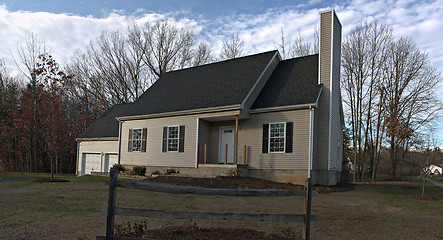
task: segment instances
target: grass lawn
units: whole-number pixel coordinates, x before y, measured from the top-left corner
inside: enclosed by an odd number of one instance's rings
[[[442,232],[440,221],[443,214],[443,189],[428,183],[425,192],[432,200],[422,200],[413,198],[421,194],[421,186],[418,182],[409,184],[366,184],[356,185],[355,190],[314,195],[312,202],[312,214],[317,216],[317,221],[311,223],[311,239],[440,239]],[[0,182],[0,239],[95,239],[95,235],[104,235],[105,231],[106,214],[99,212],[99,208],[106,205],[108,186],[104,185],[105,177],[85,176],[81,177],[69,176],[59,176],[71,182],[39,183],[27,181],[7,182]],[[116,205],[164,209],[204,211],[266,213],[303,213],[303,197],[233,197],[182,195],[118,188]],[[165,226],[190,225],[196,224],[200,227],[249,228],[271,233],[291,232],[299,239],[302,233],[302,223],[271,223],[232,221],[149,219],[134,217],[116,216],[116,223],[147,221],[149,226],[156,228]],[[42,175],[0,174],[0,178],[10,178],[38,177]]]

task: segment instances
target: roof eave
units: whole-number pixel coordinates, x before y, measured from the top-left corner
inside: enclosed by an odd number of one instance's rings
[[[295,105],[281,106],[264,108],[249,110],[250,115],[251,114],[260,113],[270,112],[285,111],[291,110],[308,109],[317,107],[317,103],[308,103],[306,104],[299,104]]]
[[[78,138],[74,139],[78,142],[81,141],[118,141],[118,137],[94,137],[92,138]]]
[[[150,114],[139,115],[129,116],[116,117],[117,120],[120,121],[136,120],[143,119],[157,118],[166,117],[171,117],[175,116],[188,115],[204,113],[220,112],[225,111],[237,110],[241,110],[241,104],[234,104],[236,105],[231,105],[216,107],[205,108],[199,109],[194,109],[178,111],[160,113]]]

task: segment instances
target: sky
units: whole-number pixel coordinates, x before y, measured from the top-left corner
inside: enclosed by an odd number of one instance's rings
[[[443,0],[348,0],[344,1],[296,0],[227,0],[220,1],[194,0],[88,0],[83,1],[69,0],[0,0],[0,56],[13,66],[12,56],[16,53],[18,44],[23,41],[32,33],[45,42],[57,62],[64,64],[77,49],[84,50],[90,41],[94,41],[102,31],[125,31],[126,26],[134,22],[138,24],[167,18],[169,22],[193,31],[197,39],[211,42],[215,53],[219,53],[222,45],[222,41],[234,33],[239,33],[239,37],[245,41],[245,50],[251,54],[275,49],[275,43],[279,41],[283,27],[287,40],[301,32],[306,40],[310,40],[314,33],[314,28],[318,25],[319,11],[334,8],[342,24],[344,38],[361,20],[376,21],[391,26],[398,37],[410,37],[420,49],[428,54],[432,64],[439,72],[443,73]],[[439,123],[435,134],[443,146],[443,123]],[[443,84],[439,84],[437,92],[443,102]]]

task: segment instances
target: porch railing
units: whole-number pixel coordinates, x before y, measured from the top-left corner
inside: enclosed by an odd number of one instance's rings
[[[207,144],[199,144],[199,151],[198,162],[204,164],[208,164],[207,152],[208,150]],[[243,163],[241,164],[247,165],[248,149],[247,145],[244,145],[243,147],[244,151],[243,158]],[[228,144],[225,144],[224,151],[224,164],[228,164],[227,160],[228,152]],[[233,164],[238,164],[235,160]]]

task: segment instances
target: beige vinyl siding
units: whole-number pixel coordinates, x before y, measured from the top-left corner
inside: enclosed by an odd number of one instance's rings
[[[243,120],[239,122],[239,143],[238,159],[239,163],[243,163],[244,153],[244,145],[248,147],[247,160],[250,169],[291,169],[308,170],[309,153],[309,139],[310,109],[303,109],[301,110],[297,110],[267,113],[251,114],[251,118],[247,120]],[[293,153],[262,153],[262,138],[263,124],[268,124],[274,122],[293,122]]]
[[[320,83],[323,84],[323,88],[322,92],[315,115],[316,141],[315,140],[316,155],[314,158],[313,170],[328,170],[329,140],[329,134],[330,128],[329,124],[330,110],[330,94],[331,88],[330,84],[331,78],[331,58],[332,36],[332,11],[329,12],[321,13],[320,24],[320,37],[319,78]]]
[[[256,80],[259,82],[257,84],[251,93],[246,100],[243,108],[247,110],[251,107],[254,102],[263,88],[270,76],[277,66],[279,62],[279,58],[275,54],[274,56],[270,62],[268,67],[263,74],[260,79]]]
[[[209,136],[210,130],[210,123],[204,120],[199,119],[199,136],[198,139],[199,143],[199,147],[203,148],[201,150],[201,159],[199,159],[199,163],[204,163],[204,144],[205,146],[205,143],[208,148],[210,144],[210,134]],[[200,154],[200,150],[199,148],[199,153],[197,154]]]
[[[118,153],[118,141],[80,141],[79,144],[79,153],[78,170],[79,174],[81,172],[82,164],[82,156],[83,154],[92,153],[102,154],[109,153]]]
[[[341,169],[341,155],[342,155],[340,151],[341,147],[341,133],[340,102],[341,101],[340,92],[340,67],[341,45],[341,27],[339,22],[337,18],[334,13],[333,22],[334,33],[333,40],[333,57],[332,62],[333,66],[332,75],[333,82],[332,80],[331,113],[331,124],[330,139],[332,144],[330,148],[330,163],[329,170],[337,170]]]
[[[237,111],[226,111],[217,113],[199,114],[180,116],[126,121],[122,123],[122,131],[121,164],[131,165],[150,166],[175,167],[195,167],[196,161],[197,135],[197,119],[199,118],[223,116],[231,116],[239,113]],[[162,147],[163,127],[168,126],[177,126],[180,125],[184,125],[185,127],[184,152],[162,152]],[[128,131],[133,128],[147,128],[147,148],[146,152],[128,152]]]

